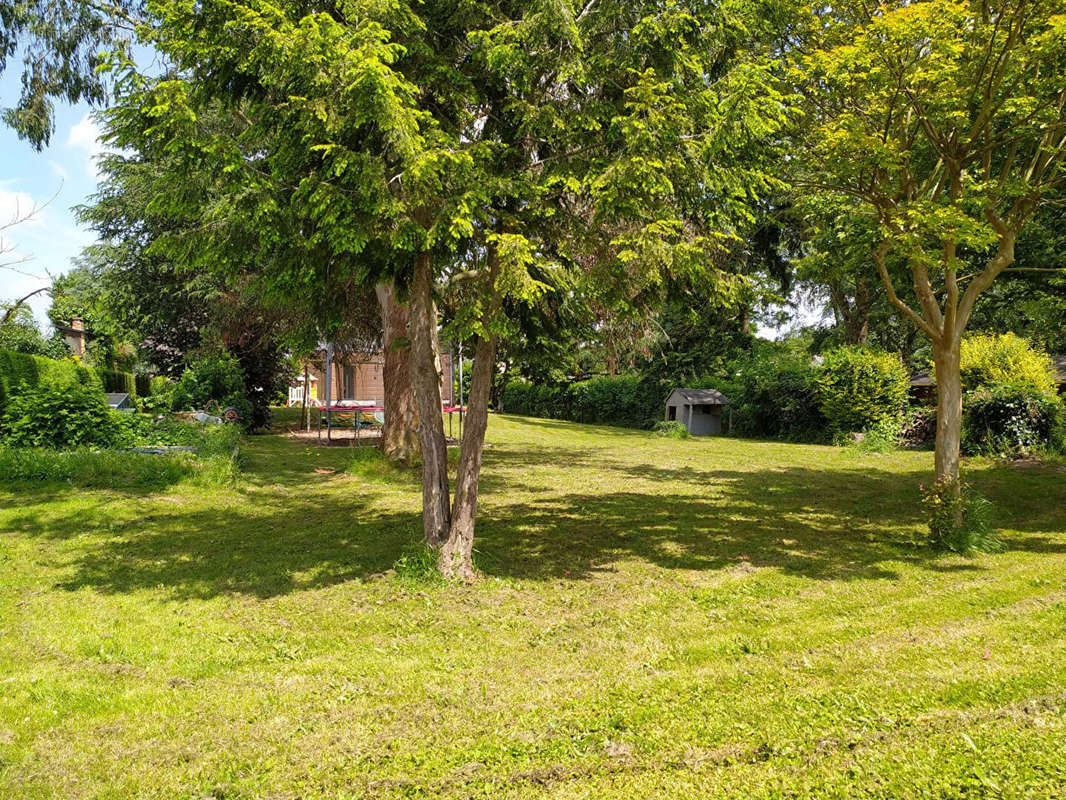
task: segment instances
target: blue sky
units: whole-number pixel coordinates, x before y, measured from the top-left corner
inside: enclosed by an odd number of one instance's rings
[[[91,116],[89,107],[83,104],[75,106],[57,104],[56,128],[49,146],[39,153],[15,136],[6,126],[0,125],[0,225],[6,225],[17,214],[22,216],[37,208],[31,218],[1,232],[4,254],[0,256],[0,264],[7,264],[17,257],[29,260],[0,270],[0,300],[11,300],[49,283],[48,274],[57,275],[71,269],[71,262],[96,236],[76,222],[71,208],[88,200],[98,184],[95,157],[102,149],[97,139],[98,129]],[[19,90],[19,69],[9,69],[0,78],[0,107],[14,106]],[[39,295],[31,301],[35,313],[43,322],[51,298]]]

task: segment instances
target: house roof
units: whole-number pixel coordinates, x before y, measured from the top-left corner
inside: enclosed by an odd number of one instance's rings
[[[671,393],[671,398],[675,393],[679,394],[686,403],[693,404],[724,405],[730,404],[728,398],[717,390],[709,389],[675,388]]]
[[[1052,359],[1056,373],[1056,377],[1059,383],[1066,383],[1066,356],[1053,356]]]
[[[1066,384],[1066,356],[1053,356],[1051,359],[1054,365],[1055,379],[1059,384]],[[911,388],[935,386],[935,380],[929,372],[921,372],[913,375],[910,380]]]

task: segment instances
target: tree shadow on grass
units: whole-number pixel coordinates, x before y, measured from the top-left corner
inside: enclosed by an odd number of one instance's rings
[[[573,449],[498,447],[490,451],[476,546],[478,566],[486,575],[533,580],[580,580],[615,571],[621,562],[643,562],[665,570],[711,571],[736,567],[772,569],[817,580],[892,579],[904,563],[935,571],[978,569],[975,565],[946,562],[921,542],[923,521],[916,487],[923,474],[869,468],[836,469],[795,466],[754,471],[674,467],[606,461]],[[12,520],[14,530],[52,538],[88,533],[73,556],[63,588],[122,593],[163,587],[174,598],[205,598],[233,592],[268,597],[382,575],[420,535],[417,483],[403,470],[387,477],[390,507],[379,502],[382,487],[353,478],[317,475],[313,470],[322,460],[272,442],[249,460],[248,484],[261,487],[244,502],[194,509],[160,498],[144,516],[104,525],[98,514],[72,509],[64,514],[46,506],[53,495],[30,496]],[[1009,537],[1009,549],[1048,553],[1066,553],[1066,519],[1056,513],[1066,504],[1066,486],[1050,474],[1015,478],[992,469],[978,476],[1006,515],[1016,517],[1011,530],[1032,535]],[[548,463],[595,468],[626,489],[603,491],[594,471],[577,482],[577,490],[547,495],[536,467]],[[274,483],[286,491],[271,493]]]

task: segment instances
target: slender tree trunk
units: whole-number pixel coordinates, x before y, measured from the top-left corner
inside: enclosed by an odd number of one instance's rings
[[[410,374],[418,416],[418,431],[422,454],[423,474],[423,525],[426,544],[438,548],[448,535],[451,519],[446,442],[443,423],[437,339],[437,313],[432,294],[433,274],[432,255],[428,252],[421,252],[415,258],[411,289],[409,328],[411,336]]]
[[[460,458],[449,535],[440,548],[439,568],[444,577],[471,580],[475,575],[472,563],[472,549],[478,500],[478,488],[487,423],[488,403],[495,366],[496,337],[479,339],[475,349],[474,364]]]
[[[472,555],[484,443],[487,424],[489,399],[496,370],[497,335],[491,335],[477,339],[462,442],[450,531],[440,550],[438,566],[443,576],[469,581],[475,577]],[[498,253],[494,243],[488,247],[489,271],[487,277],[490,295],[485,320],[490,326],[501,305],[502,297],[495,285],[500,266]]]
[[[961,431],[962,425],[962,390],[960,366],[960,344],[958,338],[947,335],[940,341],[934,341],[933,346],[937,388],[937,431],[935,457],[936,480],[940,483],[955,487],[952,491],[957,491],[960,475]]]
[[[411,347],[409,336],[409,308],[397,301],[393,284],[379,283],[376,287],[382,318],[384,359],[383,372],[384,402],[385,411],[382,435],[382,450],[388,458],[399,461],[412,462],[417,458],[419,451],[416,408],[412,390],[410,361]]]
[[[310,426],[309,424],[308,397],[310,384],[309,377],[309,366],[305,361],[303,376],[303,385],[300,428],[302,430],[308,430]]]

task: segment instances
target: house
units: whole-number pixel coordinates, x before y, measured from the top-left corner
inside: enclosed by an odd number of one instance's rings
[[[666,421],[681,421],[691,435],[714,435],[723,433],[722,417],[723,410],[729,403],[728,398],[714,389],[705,389],[675,388],[670,394],[666,402]]]
[[[384,406],[384,383],[383,379],[384,357],[383,352],[369,353],[350,353],[334,352],[331,347],[323,344],[315,355],[307,361],[310,405],[324,406],[328,389],[331,404],[347,401],[363,401],[374,406]],[[452,361],[450,353],[442,353],[440,359],[442,376],[441,393],[444,405],[453,406],[453,384]],[[301,405],[303,398],[303,371],[301,370],[289,391],[289,405]],[[330,372],[327,380],[327,364]]]

